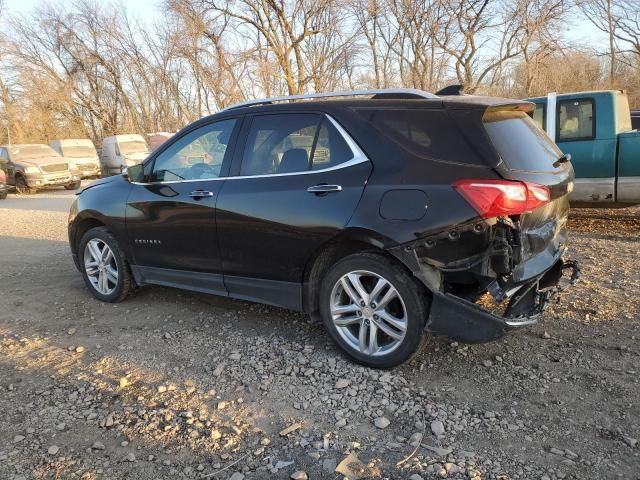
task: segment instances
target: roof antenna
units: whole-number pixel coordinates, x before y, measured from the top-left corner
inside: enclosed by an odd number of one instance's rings
[[[438,96],[457,96],[464,95],[464,86],[459,84],[451,85],[445,87],[434,93]]]

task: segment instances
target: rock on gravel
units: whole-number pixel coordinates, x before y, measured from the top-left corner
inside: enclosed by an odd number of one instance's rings
[[[439,420],[436,420],[430,423],[431,431],[432,431],[434,435],[439,436],[444,435],[445,431],[445,428],[443,422]]]
[[[294,472],[290,477],[291,480],[308,480],[308,476],[306,472],[304,471],[299,470],[299,471]]]
[[[336,383],[335,388],[338,389],[343,389],[347,387],[351,384],[351,381],[347,379],[339,379]]]
[[[234,472],[229,478],[228,476],[228,480],[244,480],[245,477],[242,473],[238,472]]]
[[[53,455],[57,455],[60,449],[57,445],[52,445],[47,449],[48,454]]]
[[[390,421],[385,417],[379,417],[374,420],[374,424],[377,428],[382,429],[384,429],[390,425]]]

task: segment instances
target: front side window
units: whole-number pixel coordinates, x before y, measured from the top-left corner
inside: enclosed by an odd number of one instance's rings
[[[587,139],[595,138],[594,119],[594,104],[592,99],[584,99],[582,100],[567,100],[559,102],[558,115],[558,133],[557,137],[558,141],[565,141]]]
[[[244,176],[292,173],[325,169],[341,164],[353,158],[353,153],[333,124],[327,118],[317,114],[277,114],[277,115],[254,116],[245,147],[240,174]]]
[[[151,178],[153,182],[210,179],[219,177],[230,139],[236,122],[233,118],[201,127],[180,138],[156,157]]]

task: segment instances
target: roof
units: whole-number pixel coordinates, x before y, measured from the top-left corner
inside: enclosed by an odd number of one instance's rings
[[[610,94],[622,94],[627,93],[623,90],[591,90],[589,91],[566,92],[564,93],[556,93],[556,97],[581,97],[593,95]],[[531,97],[528,99],[534,101],[537,100],[546,100],[548,96],[538,96],[536,97]]]
[[[445,96],[433,98],[406,98],[390,99],[386,98],[376,99],[342,99],[298,101],[269,104],[243,105],[230,109],[225,109],[211,116],[229,115],[284,111],[332,111],[357,108],[377,107],[382,108],[440,108],[463,109],[483,109],[490,107],[524,104],[531,103],[523,100],[479,96],[464,95],[460,96]]]

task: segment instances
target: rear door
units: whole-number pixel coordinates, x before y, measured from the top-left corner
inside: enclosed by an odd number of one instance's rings
[[[214,293],[225,293],[222,278],[221,263],[215,226],[216,204],[232,154],[231,150],[239,122],[235,119],[228,119],[205,125],[188,132],[166,146],[154,157],[146,182],[133,185],[127,204],[126,224],[129,243],[137,271],[145,282],[177,286]]]
[[[231,295],[297,309],[301,308],[301,289],[305,267],[319,247],[336,235],[345,227],[358,203],[372,167],[362,152],[341,127],[330,117],[317,113],[279,113],[255,115],[247,119],[242,138],[243,149],[238,148],[236,171],[224,184],[217,204],[217,225],[221,251],[225,285]]]

